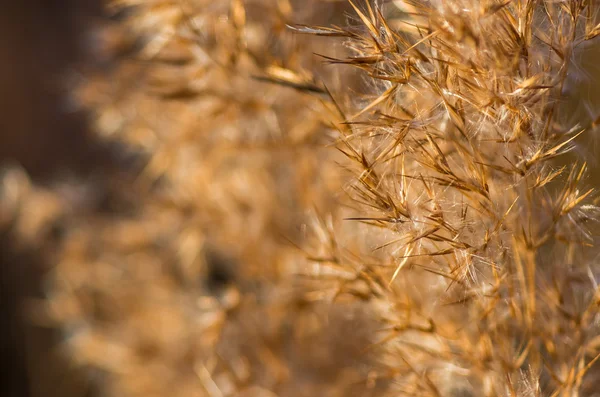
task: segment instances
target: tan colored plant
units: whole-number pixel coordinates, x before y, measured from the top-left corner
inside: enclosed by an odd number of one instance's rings
[[[486,0],[363,2],[260,0],[205,1],[201,0],[126,0],[109,3],[122,19],[100,40],[130,53],[107,75],[90,75],[76,98],[91,110],[101,139],[114,146],[121,167],[106,180],[46,189],[32,186],[19,171],[4,176],[0,222],[10,225],[26,244],[39,245],[48,224],[58,224],[65,234],[48,251],[56,265],[48,279],[48,299],[42,311],[46,320],[63,330],[65,351],[74,363],[87,370],[105,395],[309,396],[384,395],[429,396],[595,396],[599,369],[597,207],[585,160],[571,154],[598,123],[573,107],[578,101],[568,92],[579,72],[577,59],[600,32],[597,3],[577,0],[506,1]]]
[[[77,209],[72,206],[74,193],[11,186],[29,186],[20,173],[8,173],[4,192],[20,191],[21,197],[6,202],[30,201],[45,194],[63,205],[49,216],[64,232],[52,259],[56,264],[48,278],[49,288],[44,320],[64,331],[62,347],[76,366],[85,370],[102,393],[118,396],[211,395],[343,395],[347,389],[363,390],[364,368],[352,364],[364,361],[360,351],[368,342],[369,317],[356,305],[330,309],[324,305],[315,310],[296,284],[293,276],[304,254],[287,240],[301,240],[303,219],[314,206],[325,211],[335,203],[334,193],[339,190],[338,170],[324,146],[332,140],[320,112],[323,106],[306,92],[322,92],[306,69],[318,69],[319,62],[284,24],[295,17],[303,19],[330,6],[294,11],[287,1],[208,2],[145,1],[112,3],[125,19],[102,32],[101,44],[127,54],[107,74],[89,75],[76,99],[91,109],[101,140],[113,147],[120,166],[105,182],[91,181]],[[357,323],[365,329],[358,335],[339,340],[332,330]],[[16,225],[28,222],[27,217],[9,209]]]
[[[319,264],[338,275],[331,284],[333,297],[348,294],[370,302],[385,328],[380,337],[380,355],[401,396],[595,395],[597,387],[598,329],[596,222],[599,211],[592,200],[594,190],[582,186],[587,164],[579,159],[559,167],[555,159],[574,149],[579,136],[595,128],[594,122],[569,118],[561,108],[567,99],[564,86],[573,73],[574,51],[598,34],[598,8],[594,2],[574,1],[431,1],[405,1],[402,13],[369,4],[353,5],[357,20],[344,28],[297,26],[299,32],[343,38],[352,55],[344,58],[325,57],[330,63],[348,64],[363,71],[367,86],[360,97],[353,94],[353,106],[339,107],[339,146],[356,178],[346,187],[356,209],[345,218],[368,225],[343,248],[336,245],[344,227],[332,228],[331,239],[321,239]]]

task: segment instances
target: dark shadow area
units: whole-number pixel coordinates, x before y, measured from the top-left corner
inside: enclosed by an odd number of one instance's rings
[[[84,176],[99,173],[107,164],[105,150],[92,141],[85,113],[74,106],[69,100],[69,79],[85,61],[90,52],[90,42],[87,38],[88,27],[103,16],[99,0],[29,0],[25,1],[4,1],[0,6],[0,129],[0,166],[17,163],[24,167],[31,176],[42,183],[52,177],[63,173]],[[23,308],[28,298],[39,296],[41,292],[41,281],[46,264],[37,252],[16,247],[6,230],[0,230],[0,369],[0,396],[7,397],[47,396],[86,396],[88,392],[56,357],[56,338],[52,331],[33,326],[27,319]]]

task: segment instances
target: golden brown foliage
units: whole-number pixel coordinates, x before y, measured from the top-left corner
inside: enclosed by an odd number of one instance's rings
[[[373,252],[377,255],[350,257],[332,244],[320,266],[341,269],[334,294],[348,293],[369,301],[385,326],[380,339],[382,358],[402,395],[577,395],[593,395],[598,379],[589,373],[598,357],[597,253],[592,223],[597,219],[598,209],[591,201],[593,190],[582,187],[586,166],[583,160],[559,168],[553,159],[572,150],[579,136],[595,125],[571,120],[560,109],[575,49],[595,36],[598,7],[589,2],[406,1],[404,12],[384,16],[385,8],[353,5],[358,20],[344,28],[297,28],[302,32],[341,37],[352,52],[349,57],[327,61],[359,67],[367,76],[369,100],[359,99],[339,113],[340,149],[353,165],[355,182],[347,186],[356,208],[350,219],[370,225],[363,233],[378,234],[372,241],[352,243],[350,252]],[[343,232],[333,231],[335,240]]]
[[[123,177],[111,179],[105,206],[93,205],[97,193],[92,182],[77,201],[67,188],[40,192],[15,171],[4,178],[2,222],[11,221],[23,241],[34,244],[46,219],[55,217],[66,233],[52,250],[56,264],[50,277],[45,317],[64,331],[64,345],[74,363],[93,372],[107,395],[229,395],[590,396],[595,395],[599,367],[597,211],[594,190],[586,185],[586,160],[569,154],[596,126],[598,120],[569,117],[567,87],[578,71],[576,54],[600,33],[597,3],[589,1],[406,0],[386,3],[270,0],[193,1],[165,0],[121,0],[110,4],[123,14],[114,36],[117,50],[136,46],[135,54],[120,61],[109,76],[91,76],[77,97],[94,112],[98,134],[124,153]],[[46,218],[18,209],[17,203],[50,202]]]

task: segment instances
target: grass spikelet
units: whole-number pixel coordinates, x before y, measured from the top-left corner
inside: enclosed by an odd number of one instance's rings
[[[363,222],[362,236],[347,241],[355,252],[377,252],[378,260],[336,257],[336,267],[378,273],[378,289],[367,297],[386,331],[377,344],[401,395],[456,395],[591,395],[595,378],[585,374],[593,369],[598,352],[587,347],[599,332],[591,319],[596,317],[596,253],[594,189],[584,189],[585,164],[556,165],[556,159],[568,154],[585,131],[570,123],[560,109],[563,98],[563,87],[570,74],[572,48],[592,36],[588,20],[597,16],[596,4],[589,2],[482,2],[462,1],[434,2],[406,1],[401,9],[369,3],[351,4],[357,18],[341,29],[300,28],[300,32],[342,37],[351,54],[341,58],[325,57],[328,61],[360,69],[366,84],[361,96],[348,97],[346,109],[340,111],[339,146],[355,179],[346,186],[353,209],[345,222]],[[354,288],[344,279],[339,286],[351,296]],[[341,223],[336,236],[341,239],[347,224]],[[357,272],[354,284],[363,284]],[[589,274],[585,281],[574,274]],[[571,217],[571,211],[588,213]]]

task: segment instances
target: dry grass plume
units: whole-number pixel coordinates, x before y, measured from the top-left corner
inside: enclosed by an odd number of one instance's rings
[[[596,164],[588,145],[599,121],[593,102],[577,96],[576,82],[596,80],[582,71],[581,59],[592,51],[600,31],[598,2],[578,0],[325,1],[251,0],[121,0],[108,3],[115,20],[100,30],[101,53],[108,70],[90,70],[75,99],[92,112],[98,136],[113,148],[121,167],[105,181],[72,181],[48,187],[34,186],[20,170],[8,170],[3,179],[0,219],[26,246],[43,248],[56,264],[47,278],[47,300],[32,306],[35,320],[62,330],[61,348],[106,396],[312,396],[596,396],[600,379],[599,277],[597,192],[587,164]],[[53,227],[63,231],[50,248],[44,235]]]

